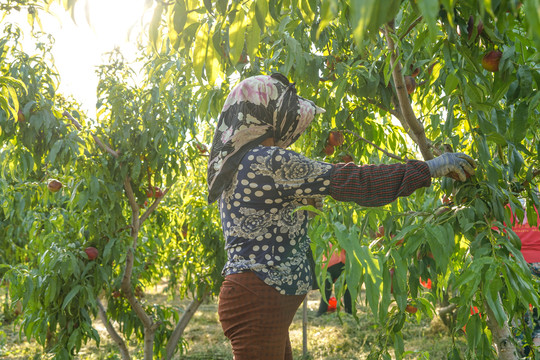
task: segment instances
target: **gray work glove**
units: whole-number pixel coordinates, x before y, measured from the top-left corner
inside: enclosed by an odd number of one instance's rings
[[[456,180],[465,181],[470,176],[474,175],[476,165],[474,159],[463,153],[444,153],[444,154],[426,162],[429,168],[432,177],[448,176]]]

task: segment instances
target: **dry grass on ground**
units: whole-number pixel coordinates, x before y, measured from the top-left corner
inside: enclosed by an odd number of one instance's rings
[[[319,317],[315,317],[320,297],[318,291],[312,291],[308,296],[308,355],[305,359],[320,360],[342,360],[365,359],[376,340],[377,331],[374,322],[361,306],[358,310],[358,323],[351,315],[333,313]],[[217,303],[214,298],[202,304],[186,329],[185,337],[188,347],[182,355],[177,355],[175,360],[232,360],[230,344],[223,334],[217,316]],[[405,359],[443,359],[452,346],[452,340],[443,326],[425,321],[418,322],[414,321],[406,324],[403,331],[406,349],[409,353]],[[5,360],[47,359],[48,357],[41,355],[41,348],[35,343],[19,339],[17,326],[6,325],[0,328],[0,359]],[[80,353],[76,359],[89,360],[121,359],[101,322],[97,319],[94,325],[99,332],[102,340],[99,348],[93,341],[88,343]],[[290,332],[295,359],[303,359],[302,306],[295,316]],[[162,288],[155,288],[145,299],[152,303],[166,303],[186,307],[188,300],[174,301],[169,299],[161,292]]]

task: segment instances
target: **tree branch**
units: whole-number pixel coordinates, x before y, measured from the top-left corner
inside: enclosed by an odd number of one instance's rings
[[[136,313],[143,323],[145,328],[152,326],[152,319],[147,315],[139,301],[135,297],[131,288],[131,282],[134,260],[134,254],[137,247],[138,237],[140,227],[139,214],[139,206],[136,202],[135,196],[128,177],[127,176],[124,182],[124,187],[132,210],[131,231],[130,235],[132,238],[132,244],[128,251],[126,258],[126,265],[121,285],[121,288]]]
[[[374,147],[378,150],[382,152],[389,157],[399,161],[401,162],[405,162],[408,160],[406,159],[400,158],[400,157],[383,149],[372,142],[366,139],[355,132],[350,130],[343,130],[343,131],[351,134],[357,137],[358,139],[363,141],[369,144]]]
[[[457,308],[457,304],[451,304],[445,307],[441,308],[440,308],[438,312],[439,316],[443,316],[452,312]]]
[[[107,317],[106,311],[104,307],[99,298],[96,300],[98,307],[98,313],[101,320],[105,326],[111,338],[117,345],[120,351],[123,360],[130,360],[131,358],[125,342],[120,336],[116,330]]]
[[[391,65],[393,69],[392,74],[401,112],[403,115],[404,119],[414,134],[418,146],[425,161],[433,158],[433,155],[429,149],[428,143],[425,134],[424,127],[417,119],[412,108],[408,95],[404,81],[401,64],[398,60],[398,53],[391,35],[394,34],[393,20],[384,27],[384,31],[391,57]]]
[[[400,110],[399,111],[400,107],[399,102],[395,96],[393,96],[392,99],[394,106],[397,110],[396,111],[399,115],[400,116],[396,117],[402,126],[407,135],[414,141],[412,142],[418,143],[417,137],[411,129]]]
[[[209,293],[205,293],[200,299],[197,298],[193,299],[186,309],[183,315],[177,324],[175,328],[168,341],[166,348],[166,354],[165,359],[170,360],[172,359],[176,348],[181,338],[186,327],[193,316],[208,294]]]
[[[114,150],[109,146],[102,142],[94,133],[90,132],[90,133],[94,140],[102,150],[112,155],[113,157],[118,158],[119,154],[120,153]],[[82,125],[67,111],[63,111],[63,115],[68,118],[77,129],[77,130],[81,131],[82,129]]]
[[[419,16],[408,28],[405,33],[402,34],[399,38],[400,41],[403,40],[404,37],[408,35],[417,24],[420,23],[423,18],[422,16]]]
[[[397,110],[393,109],[389,109],[387,108],[381,103],[372,99],[366,98],[367,102],[379,108],[380,109],[389,113],[395,117],[399,119],[400,119],[401,115]]]
[[[163,191],[163,195],[154,200],[154,201],[151,205],[142,215],[139,220],[139,225],[143,225],[142,224],[151,214],[157,207],[169,190],[169,188],[167,188]]]

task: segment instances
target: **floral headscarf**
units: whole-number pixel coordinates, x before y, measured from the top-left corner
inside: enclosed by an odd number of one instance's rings
[[[316,114],[324,112],[322,108],[318,107],[312,102],[297,95],[294,83],[289,83],[286,77],[280,74],[261,75],[248,78],[240,82],[231,92],[226,100],[215,131],[207,171],[207,179],[209,191],[208,202],[211,203],[218,199],[222,192],[231,182],[241,160],[248,150],[252,149],[266,139],[273,137],[276,145],[285,148],[297,140],[311,122]]]

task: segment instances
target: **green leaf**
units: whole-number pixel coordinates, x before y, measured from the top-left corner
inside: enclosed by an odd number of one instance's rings
[[[318,40],[321,33],[331,22],[331,21],[335,19],[338,13],[338,5],[337,0],[321,0],[320,21],[319,27],[318,27],[316,36]]]
[[[431,39],[434,41],[438,32],[437,19],[439,12],[439,0],[418,0],[418,6],[422,12],[422,14],[426,21],[428,27],[428,31]]]
[[[51,149],[49,153],[48,158],[49,163],[54,164],[55,161],[58,154],[62,148],[63,142],[63,141],[64,140],[60,139],[58,140],[57,140]]]
[[[491,159],[491,154],[485,136],[481,136],[477,142],[479,155],[480,155],[480,159],[482,162],[489,163]]]
[[[173,11],[173,21],[174,29],[179,35],[183,31],[187,21],[187,9],[184,0],[177,0],[174,6]]]
[[[162,14],[164,10],[164,6],[159,2],[154,11],[152,19],[149,26],[149,37],[150,43],[154,50],[159,49],[160,37],[160,33],[159,29],[161,24]]]
[[[427,224],[425,229],[428,243],[436,261],[437,267],[443,271],[448,267],[449,259],[455,245],[454,234],[452,228],[449,226],[435,226],[431,224]]]
[[[305,21],[309,23],[313,23],[315,16],[314,10],[311,7],[308,1],[309,0],[300,0],[298,6],[299,4],[299,9]]]
[[[218,52],[221,49],[215,49],[214,45],[209,36],[207,38],[206,50],[207,48],[206,55],[205,68],[206,72],[206,76],[208,81],[210,85],[214,85],[216,81],[219,76],[220,64]]]
[[[480,341],[481,335],[481,321],[479,316],[471,316],[468,321],[466,327],[466,332],[468,344],[471,348],[476,348],[479,341]]]
[[[445,93],[449,95],[454,91],[459,83],[459,80],[453,73],[449,73],[446,79],[445,88]]]
[[[228,1],[229,0],[217,0],[216,5],[216,7],[218,11],[221,15],[225,15],[227,11]]]
[[[79,292],[82,286],[80,285],[76,285],[68,294],[65,298],[62,305],[61,309],[64,310],[66,307],[73,299]]]
[[[529,66],[525,65],[520,66],[517,72],[517,77],[519,82],[520,90],[520,97],[525,98],[529,96],[533,93],[533,79],[531,70]]]
[[[351,0],[350,2],[352,19],[353,35],[357,44],[361,44],[364,37],[366,31],[371,20],[373,11],[378,0]]]
[[[246,14],[242,7],[240,7],[235,16],[234,21],[230,26],[229,30],[229,34],[230,52],[231,60],[235,65],[240,60],[244,48],[245,40],[246,29],[248,21],[246,21]]]
[[[529,0],[523,2],[524,6],[524,12],[525,18],[529,27],[529,33],[533,38],[535,42],[537,47],[540,47],[540,14],[537,9],[540,9],[540,0]]]
[[[259,28],[260,29],[264,31],[266,24],[266,19],[269,9],[268,1],[266,0],[257,0],[255,4],[255,15]]]
[[[520,152],[518,152],[514,146],[511,146],[512,151],[511,152],[511,157],[510,157],[512,168],[514,174],[518,174],[523,166],[524,162],[523,156],[522,156]]]
[[[248,31],[249,35],[247,39],[246,47],[247,55],[250,59],[254,59],[258,52],[260,43],[261,35],[261,29],[257,20],[257,8],[258,8],[256,3],[254,3],[250,12],[250,23],[248,26]]]
[[[202,81],[203,70],[206,58],[206,49],[208,34],[208,23],[202,24],[197,32],[197,34],[193,48],[192,58],[193,62],[193,68],[195,76],[201,81]]]
[[[205,6],[208,13],[212,14],[213,11],[212,0],[203,0]]]
[[[499,292],[502,288],[502,280],[498,275],[493,277],[490,281],[486,281],[485,286],[488,288],[484,292],[485,298],[488,305],[494,314],[497,321],[500,326],[503,326],[507,320],[507,316],[502,306],[502,303],[499,296]],[[497,267],[495,266],[491,266],[489,271],[493,271],[495,275],[498,274]]]
[[[515,143],[519,143],[525,138],[528,127],[528,104],[525,102],[521,102],[517,107],[514,112],[512,121],[511,126],[512,134],[513,134],[512,138]]]

